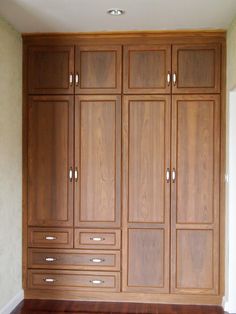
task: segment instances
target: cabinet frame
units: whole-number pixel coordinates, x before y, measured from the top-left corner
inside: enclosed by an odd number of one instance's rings
[[[163,303],[189,304],[189,302],[197,304],[221,304],[224,293],[224,255],[225,245],[224,241],[225,237],[225,181],[224,177],[225,173],[225,151],[226,143],[225,138],[226,130],[226,112],[225,108],[226,98],[226,94],[225,83],[226,79],[225,44],[225,31],[163,31],[161,32],[149,32],[145,33],[141,32],[98,33],[82,34],[84,33],[70,34],[23,34],[24,49],[23,60],[23,285],[25,292],[25,298],[48,298],[48,291],[44,291],[37,289],[33,290],[27,288],[27,242],[28,240],[27,229],[27,140],[26,142],[28,126],[27,117],[27,76],[27,48],[31,45],[82,45],[107,44],[107,43],[116,45],[118,44],[125,45],[130,44],[134,45],[157,44],[195,44],[212,44],[219,43],[221,46],[221,111],[221,147],[220,168],[221,170],[220,181],[220,261],[221,265],[220,270],[220,286],[219,295],[215,296],[207,295],[193,295],[157,294],[127,293],[123,292],[115,293],[97,293],[93,296],[90,292],[57,292],[49,295],[51,299],[61,299],[62,297],[75,300],[79,298],[86,300],[100,300],[106,301],[107,299],[115,301],[129,301]]]

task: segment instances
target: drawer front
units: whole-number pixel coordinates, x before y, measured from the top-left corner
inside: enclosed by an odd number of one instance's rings
[[[76,229],[75,232],[75,247],[77,248],[100,249],[119,249],[120,247],[121,238],[121,234],[120,230],[115,230],[95,229],[91,230],[87,229]]]
[[[29,249],[28,254],[28,267],[31,268],[59,269],[89,270],[101,270],[120,271],[120,251],[108,251],[110,252],[99,250],[101,251],[79,250],[59,250],[53,249],[49,250],[41,249]]]
[[[100,272],[72,271],[48,271],[32,270],[28,270],[28,288],[39,289],[65,290],[99,291],[103,291],[120,292],[120,274],[113,272]]]
[[[71,229],[59,228],[29,228],[28,231],[28,245],[29,247],[62,248],[73,248],[73,230]]]

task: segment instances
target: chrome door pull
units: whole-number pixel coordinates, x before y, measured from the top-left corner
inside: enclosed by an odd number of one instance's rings
[[[166,175],[166,182],[169,183],[170,181],[170,170],[171,169],[167,168]]]
[[[99,241],[97,242],[105,240],[105,238],[99,237],[93,237],[89,239],[93,241]]]
[[[46,236],[45,239],[50,241],[55,240],[58,238],[54,236]]]
[[[76,166],[74,174],[75,180],[76,183],[78,180],[78,169]]]
[[[75,85],[78,86],[79,84],[79,75],[80,74],[76,73],[75,78]]]
[[[73,75],[72,72],[69,76],[69,83],[71,87],[73,84]]]
[[[52,283],[56,281],[56,279],[52,278],[44,278],[46,279],[42,279],[47,283]]]
[[[90,259],[91,262],[96,263],[101,263],[105,261],[105,259],[95,258]]]
[[[176,170],[177,169],[173,168],[172,175],[172,182],[175,183],[176,181]]]
[[[51,257],[47,257],[46,256],[45,261],[49,262],[53,262],[57,260],[56,258]]]
[[[171,76],[170,72],[168,72],[167,77],[167,84],[169,87],[171,80]]]
[[[71,183],[73,179],[73,171],[72,167],[70,167],[69,172],[69,179]]]
[[[174,86],[176,86],[177,80],[177,75],[175,71],[173,74],[173,82]]]
[[[100,280],[91,280],[89,281],[93,284],[101,284],[105,282],[101,280]]]

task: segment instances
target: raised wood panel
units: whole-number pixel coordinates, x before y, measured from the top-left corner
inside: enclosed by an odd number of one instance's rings
[[[166,197],[168,193],[168,186],[166,190],[166,171],[168,167],[169,159],[168,152],[169,154],[170,132],[169,126],[170,112],[170,98],[166,96],[126,96],[124,99],[124,106],[128,116],[128,132],[127,136],[128,146],[128,161],[129,165],[128,172],[128,222],[157,223],[165,223]]]
[[[28,247],[35,247],[54,248],[73,248],[73,229],[57,228],[40,228],[30,227],[32,228],[28,228]]]
[[[101,270],[120,271],[120,251],[86,250],[74,250],[44,249],[28,249],[28,268],[57,269],[86,270]]]
[[[28,287],[33,289],[52,290],[62,290],[66,291],[70,290],[95,291],[103,291],[118,292],[120,289],[120,276],[119,272],[106,272],[78,271],[70,271],[62,270],[64,271],[50,270],[28,270]],[[46,279],[51,279],[51,282],[46,282]],[[99,283],[93,283],[94,280],[101,282]]]
[[[119,94],[121,91],[121,46],[106,46],[100,45],[96,46],[80,46],[76,48],[76,72],[79,76],[79,81],[76,85],[75,90],[77,94]]]
[[[173,137],[175,137],[176,153],[173,157],[176,168],[177,175],[176,188],[176,223],[214,223],[214,210],[218,211],[219,203],[218,197],[219,193],[219,148],[220,143],[219,139],[220,117],[220,105],[218,96],[175,96],[173,99],[173,129]]]
[[[120,96],[81,96],[76,98],[75,111],[75,164],[79,171],[79,179],[75,186],[75,226],[101,227],[115,227],[120,225],[120,174],[121,152],[121,115]]]
[[[73,166],[73,100],[72,96],[33,96],[28,99],[29,104],[28,111],[28,119],[29,123],[28,134],[28,223],[32,226],[59,226],[64,227],[73,225],[73,184],[69,180],[69,168]]]
[[[74,94],[74,85],[70,83],[70,75],[74,73],[74,46],[49,46],[36,46],[28,48],[28,92],[31,94]]]
[[[189,44],[185,44],[183,45],[174,45],[172,51],[172,72],[177,74],[177,82],[172,87],[172,92],[175,93],[220,93],[220,69],[221,61],[220,44],[193,45]]]
[[[171,222],[172,226],[172,282],[171,287],[173,293],[188,294],[201,294],[216,295],[219,290],[219,186],[220,167],[219,165],[220,149],[220,98],[216,95],[181,95],[173,97],[172,118],[172,165],[176,172],[176,180],[172,184],[172,218]]]
[[[91,249],[120,249],[121,237],[121,232],[120,230],[110,229],[88,229],[76,228],[75,231],[75,247],[77,248],[86,249],[84,248]]]
[[[134,291],[155,293],[156,292],[164,292],[168,291],[168,267],[169,263],[168,248],[168,244],[165,240],[165,231],[162,229],[128,229],[128,236],[127,270],[125,286],[123,287],[124,291]]]
[[[182,293],[196,293],[200,294],[203,293],[208,294],[217,292],[217,285],[218,281],[215,277],[218,269],[217,262],[214,255],[214,237],[213,230],[177,230],[176,243],[176,265],[175,270],[176,274],[175,289]]]
[[[167,81],[167,76],[171,71],[171,45],[129,45],[124,47],[124,77],[123,75],[124,84],[123,89],[124,93],[129,94],[135,93],[136,94],[157,94],[170,93],[170,85]]]

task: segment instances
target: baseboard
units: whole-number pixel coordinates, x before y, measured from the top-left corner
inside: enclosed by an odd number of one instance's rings
[[[0,308],[0,314],[10,314],[14,309],[24,298],[24,293],[23,288],[19,293],[12,298],[1,310]]]

